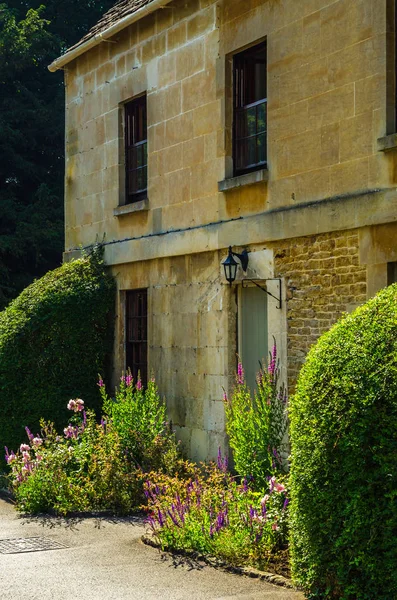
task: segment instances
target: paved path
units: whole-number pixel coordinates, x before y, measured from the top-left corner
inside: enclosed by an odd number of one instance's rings
[[[246,600],[304,600],[301,594],[257,580],[228,573],[200,564],[191,564],[187,561],[161,555],[159,551],[143,544],[140,540],[144,527],[139,519],[79,519],[65,520],[53,518],[19,518],[11,504],[0,498],[0,540],[23,538],[42,537],[61,544],[67,548],[26,553],[8,554],[0,553],[0,600],[111,600],[227,600],[231,599]]]

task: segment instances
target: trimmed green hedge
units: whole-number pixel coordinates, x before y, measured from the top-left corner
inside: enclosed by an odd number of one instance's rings
[[[101,249],[97,248],[90,256],[65,264],[36,281],[22,292],[0,315],[0,453],[4,445],[16,449],[26,436],[24,428],[27,424],[35,434],[39,429],[39,421],[42,416],[60,426],[68,418],[67,403],[70,398],[81,397],[90,408],[99,408],[100,399],[96,384],[98,373],[103,373],[110,360],[112,345],[114,298],[114,282],[103,266]]]
[[[397,284],[385,289],[352,314],[345,317],[323,336],[311,350],[301,371],[296,392],[290,404],[292,458],[291,477],[291,546],[293,574],[311,598],[330,598],[372,600],[391,600],[397,597]]]

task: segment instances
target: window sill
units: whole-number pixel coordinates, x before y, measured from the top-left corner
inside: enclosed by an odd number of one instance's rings
[[[255,171],[242,175],[225,179],[222,181],[218,182],[218,190],[221,192],[226,192],[240,187],[268,181],[268,169],[262,169],[261,170]]]
[[[148,198],[132,203],[116,207],[113,211],[114,216],[117,217],[136,212],[145,211],[149,210],[149,202]]]
[[[393,134],[388,135],[378,139],[377,141],[378,151],[388,152],[389,151],[397,149],[397,133],[393,133]]]

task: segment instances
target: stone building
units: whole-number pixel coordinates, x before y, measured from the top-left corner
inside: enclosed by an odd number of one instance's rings
[[[225,442],[222,388],[230,390],[239,352],[252,385],[257,364],[267,353],[275,336],[285,376],[291,389],[310,345],[341,316],[396,278],[397,250],[397,178],[395,1],[387,0],[120,0],[81,41],[52,63],[49,70],[64,69],[66,89],[66,261],[78,254],[80,248],[104,239],[106,261],[118,282],[115,375],[128,366],[144,375],[153,370],[179,435],[193,459],[212,457]],[[239,268],[234,284],[227,284],[222,266],[230,245],[236,253],[248,250],[248,273]]]

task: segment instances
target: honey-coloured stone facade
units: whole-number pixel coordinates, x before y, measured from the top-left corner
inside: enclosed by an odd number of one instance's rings
[[[280,352],[283,376],[292,392],[299,370],[312,343],[340,317],[388,283],[388,263],[397,260],[392,232],[397,210],[397,151],[394,68],[394,2],[385,0],[173,0],[72,60],[65,67],[66,98],[65,261],[79,253],[79,248],[103,240],[106,260],[118,283],[114,381],[125,366],[124,337],[125,291],[148,288],[149,363],[167,400],[170,416],[190,455],[196,459],[215,457],[219,445],[225,447],[223,388],[230,392],[239,349],[241,272],[234,287],[227,286],[220,266],[229,246],[265,257],[260,283],[276,293],[276,283],[264,279],[281,278],[282,309],[270,298],[268,302],[268,344],[275,336]],[[233,183],[233,94],[232,67],[234,54],[267,40],[267,172]],[[125,205],[124,104],[142,94],[147,96],[148,132],[148,198],[137,205]],[[388,246],[382,245],[384,227],[388,232]]]

